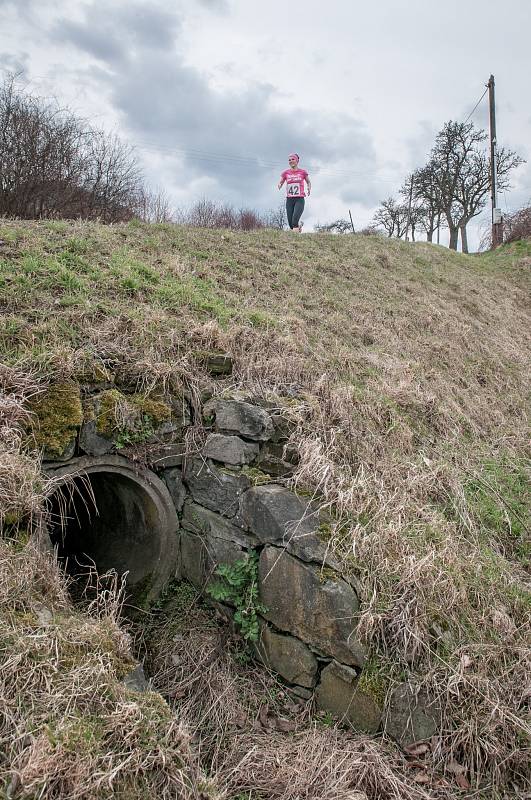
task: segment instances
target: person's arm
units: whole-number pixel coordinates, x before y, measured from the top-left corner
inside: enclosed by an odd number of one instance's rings
[[[278,184],[278,190],[280,190],[285,182],[286,180],[285,176],[281,174],[281,178]]]
[[[310,179],[308,175],[307,176],[306,174],[305,179],[308,189],[308,193],[307,191],[308,196],[310,196],[311,190],[311,183]]]

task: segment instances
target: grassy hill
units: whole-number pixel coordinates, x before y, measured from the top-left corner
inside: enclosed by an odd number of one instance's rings
[[[59,222],[28,223],[0,221],[0,352],[3,407],[0,522],[37,518],[44,493],[37,457],[22,436],[28,397],[46,382],[112,373],[118,381],[148,393],[162,386],[185,389],[196,399],[204,392],[236,391],[277,398],[294,424],[300,463],[294,482],[301,490],[313,492],[333,513],[329,534],[335,549],[357,573],[363,588],[360,630],[370,647],[373,681],[382,693],[406,676],[421,682],[441,704],[445,724],[431,751],[433,769],[455,788],[456,763],[464,769],[467,782],[491,797],[530,788],[526,766],[529,728],[525,718],[525,677],[530,665],[529,525],[527,400],[529,387],[529,244],[521,243],[482,256],[464,256],[427,243],[410,244],[378,237],[303,235],[266,231],[247,233],[133,223],[116,226]],[[205,351],[229,352],[235,365],[231,378],[213,380],[205,369]],[[380,788],[374,781],[364,787],[371,797],[421,797],[419,787]]]

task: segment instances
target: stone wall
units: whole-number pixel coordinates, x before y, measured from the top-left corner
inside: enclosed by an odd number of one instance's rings
[[[200,590],[212,582],[216,565],[220,563],[234,564],[252,549],[259,553],[259,586],[261,603],[267,608],[260,622],[260,638],[255,647],[256,656],[284,679],[295,695],[308,699],[314,692],[317,706],[347,718],[359,729],[376,733],[382,722],[382,710],[377,700],[360,687],[360,677],[365,660],[365,649],[355,635],[359,600],[355,584],[342,574],[341,566],[328,547],[326,522],[309,498],[298,496],[278,481],[293,471],[285,421],[277,409],[229,399],[214,399],[205,406],[204,413],[211,429],[201,453],[187,462],[180,478],[173,469],[169,482],[170,490],[185,498],[182,508],[181,555],[182,574]]]
[[[154,471],[166,484],[179,518],[177,576],[188,580],[202,592],[207,589],[219,564],[234,564],[252,550],[259,554],[259,597],[266,610],[260,620],[260,637],[255,646],[256,657],[281,676],[294,694],[306,699],[314,696],[317,707],[331,712],[364,732],[376,733],[383,725],[381,698],[369,689],[371,682],[364,679],[365,649],[356,634],[359,599],[356,580],[347,576],[327,544],[327,523],[310,499],[286,489],[283,479],[293,474],[296,463],[285,418],[271,402],[216,398],[208,401],[203,409],[203,421],[209,432],[201,452],[191,458],[183,459],[183,432],[191,420],[191,410],[184,398],[163,397],[149,404],[134,395],[123,394],[112,387],[78,387],[84,421],[65,420],[63,435],[53,437],[66,445],[61,453],[44,452],[47,458],[62,462],[75,454],[101,456],[123,450],[124,445],[143,437],[145,467]],[[389,730],[404,744],[433,734],[436,722],[417,701],[406,683],[392,696],[395,710],[388,719]],[[129,435],[123,423],[128,413],[133,423]]]

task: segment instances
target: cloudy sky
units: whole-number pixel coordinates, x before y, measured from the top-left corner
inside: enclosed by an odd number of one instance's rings
[[[282,200],[275,186],[289,152],[296,150],[312,176],[314,189],[305,216],[307,227],[352,213],[359,228],[368,222],[380,200],[397,191],[407,172],[424,164],[436,133],[448,119],[465,120],[480,97],[491,72],[496,77],[498,140],[531,162],[531,109],[530,0],[407,0],[291,0],[139,0],[0,0],[0,69],[22,71],[31,91],[56,98],[100,127],[116,131],[137,148],[150,183],[164,188],[178,207],[206,197],[264,209],[277,207]],[[531,198],[531,166],[530,162],[514,173],[514,189],[499,201],[503,209],[516,207]],[[486,97],[471,119],[483,128],[489,123]],[[473,245],[478,233],[471,231]]]

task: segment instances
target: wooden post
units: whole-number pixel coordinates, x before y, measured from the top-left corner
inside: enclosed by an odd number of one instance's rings
[[[351,211],[349,208],[349,214],[352,228],[352,232],[355,233],[355,230],[352,216]]]
[[[406,225],[405,238],[405,242],[409,241],[409,227],[411,219],[412,198],[413,192],[413,173],[410,180],[410,187],[408,207],[408,212]]]
[[[491,179],[492,223],[492,240],[491,247],[494,248],[503,243],[503,224],[500,210],[497,206],[497,168],[496,153],[497,149],[496,126],[495,99],[495,82],[494,77],[491,73],[488,84],[489,94],[490,130]]]

